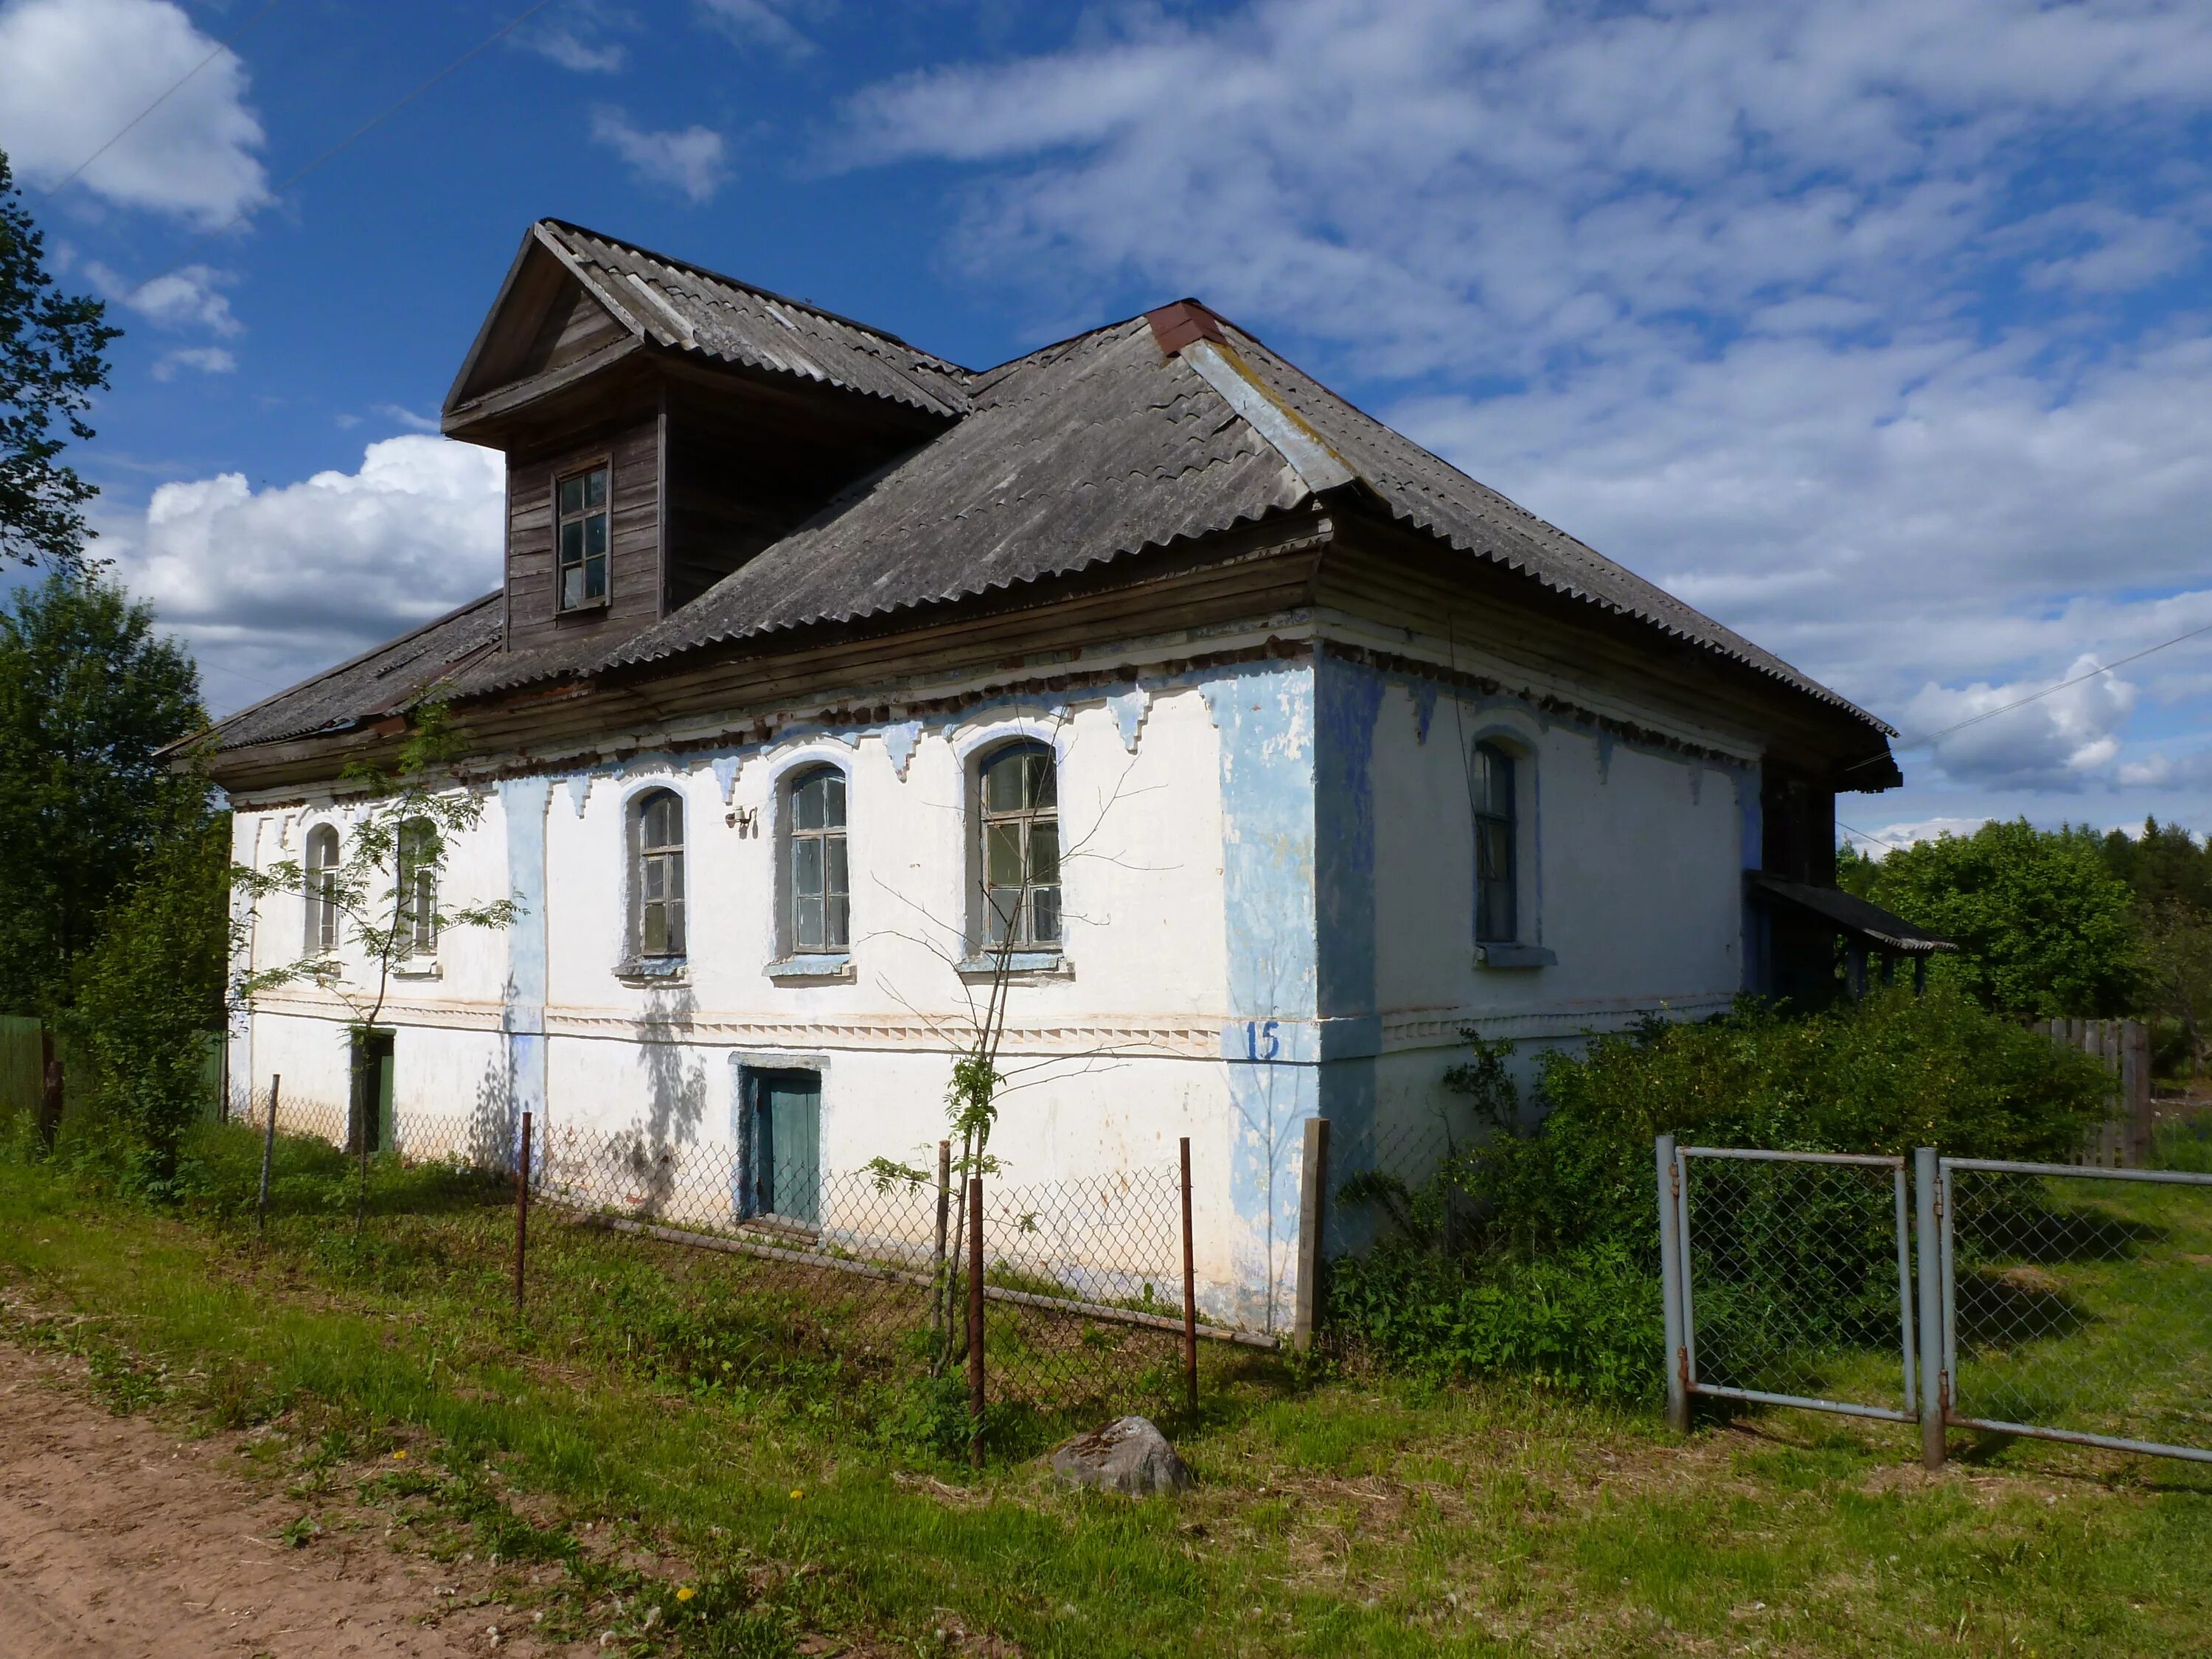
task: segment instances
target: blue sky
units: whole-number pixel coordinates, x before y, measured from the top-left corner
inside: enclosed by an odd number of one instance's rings
[[[538,214],[562,216],[864,318],[973,365],[1186,293],[1196,293],[1467,470],[1920,735],[2212,621],[2211,8],[2139,0],[1856,0],[1574,4],[1272,0],[1237,6],[1038,6],[812,0],[557,0],[294,186],[290,176],[513,18],[527,1],[0,0],[0,133],[72,283],[109,294],[129,331],[80,465],[101,484],[102,550],[200,653],[213,705],[232,708],[495,584],[497,467],[424,432],[525,227]],[[2212,830],[2212,635],[1912,751],[1905,790],[1839,803],[1845,821],[1875,833],[1996,814],[2112,824],[2154,813]],[[70,184],[39,197],[210,51],[214,60]]]

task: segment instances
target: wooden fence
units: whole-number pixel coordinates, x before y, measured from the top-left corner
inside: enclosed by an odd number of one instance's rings
[[[2106,1168],[2145,1168],[2150,1162],[2153,1121],[2149,1034],[2148,1024],[2142,1020],[2063,1018],[2036,1023],[2057,1043],[2078,1048],[2100,1060],[2116,1078],[2113,1114],[2092,1133],[2076,1162]]]
[[[0,1131],[13,1124],[20,1115],[35,1119],[43,1090],[42,1026],[37,1018],[0,1015]]]

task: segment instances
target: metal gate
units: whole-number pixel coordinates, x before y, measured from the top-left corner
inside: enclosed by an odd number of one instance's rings
[[[1939,1296],[1923,1299],[1923,1316],[1940,1322],[1940,1363],[1926,1388],[1923,1407],[1934,1431],[1931,1455],[1940,1459],[1942,1424],[2212,1462],[2212,1175],[1953,1158],[1923,1152],[1918,1176],[1936,1223],[1933,1266]]]
[[[1671,1418],[1686,1428],[1690,1396],[1698,1394],[1763,1404],[1794,1406],[1905,1423],[1917,1419],[1916,1340],[1905,1161],[1898,1157],[1680,1146],[1661,1136],[1656,1149],[1662,1206],[1661,1233]]]

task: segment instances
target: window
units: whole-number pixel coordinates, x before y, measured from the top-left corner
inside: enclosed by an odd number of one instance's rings
[[[1507,750],[1492,743],[1481,743],[1474,750],[1474,796],[1476,877],[1476,936],[1478,942],[1510,943],[1517,939],[1514,759]]]
[[[338,911],[335,894],[340,852],[337,831],[329,825],[318,826],[309,832],[307,842],[303,876],[305,908],[304,954],[313,957],[334,954],[338,946]]]
[[[643,797],[637,808],[636,932],[637,954],[645,958],[676,958],[684,955],[684,810],[679,796],[662,789]]]
[[[434,955],[437,945],[437,879],[441,843],[436,827],[428,818],[413,818],[400,825],[398,840],[398,876],[400,933],[398,941],[401,955],[419,957]]]
[[[791,783],[788,821],[790,917],[789,946],[793,954],[842,952],[849,949],[849,911],[846,823],[846,779],[838,770],[825,766],[802,774]]]
[[[604,604],[608,594],[608,576],[610,469],[604,465],[560,479],[557,488],[558,610],[566,611]]]
[[[1024,742],[999,750],[984,764],[980,781],[986,944],[1025,949],[1054,949],[1060,944],[1061,916],[1055,766],[1051,750],[1042,743]]]

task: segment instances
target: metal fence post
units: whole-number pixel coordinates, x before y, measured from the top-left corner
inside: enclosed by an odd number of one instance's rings
[[[1942,1316],[1942,1261],[1938,1219],[1945,1206],[1936,1149],[1923,1146],[1915,1150],[1915,1188],[1918,1279],[1920,1405],[1923,1464],[1929,1470],[1941,1469],[1946,1460],[1945,1418],[1950,1389]]]
[[[1198,1373],[1190,1142],[1188,1136],[1180,1138],[1180,1184],[1182,1242],[1183,1339],[1186,1406],[1194,1417],[1198,1407]]]
[[[1316,1115],[1305,1121],[1300,1185],[1300,1225],[1294,1299],[1292,1346],[1297,1352],[1308,1352],[1312,1344],[1322,1270],[1328,1155],[1329,1120]]]
[[[272,1074],[271,1091],[260,1169],[257,1208],[257,1231],[264,1235],[269,1200],[273,1147],[276,1125],[281,1074]]]
[[[1663,1323],[1666,1356],[1668,1418],[1670,1427],[1678,1433],[1686,1433],[1690,1425],[1686,1351],[1682,1316],[1681,1282],[1682,1265],[1676,1188],[1680,1175],[1674,1136],[1662,1134],[1655,1139],[1656,1194],[1659,1214]]]
[[[981,1176],[970,1176],[968,1190],[969,1226],[969,1285],[968,1288],[969,1365],[971,1422],[970,1464],[980,1468],[982,1460],[985,1398],[984,1325],[984,1235]]]
[[[526,1109],[521,1114],[520,1138],[516,1161],[517,1188],[514,1275],[514,1305],[519,1316],[524,1310],[528,1209],[531,1179],[532,1115]]]

